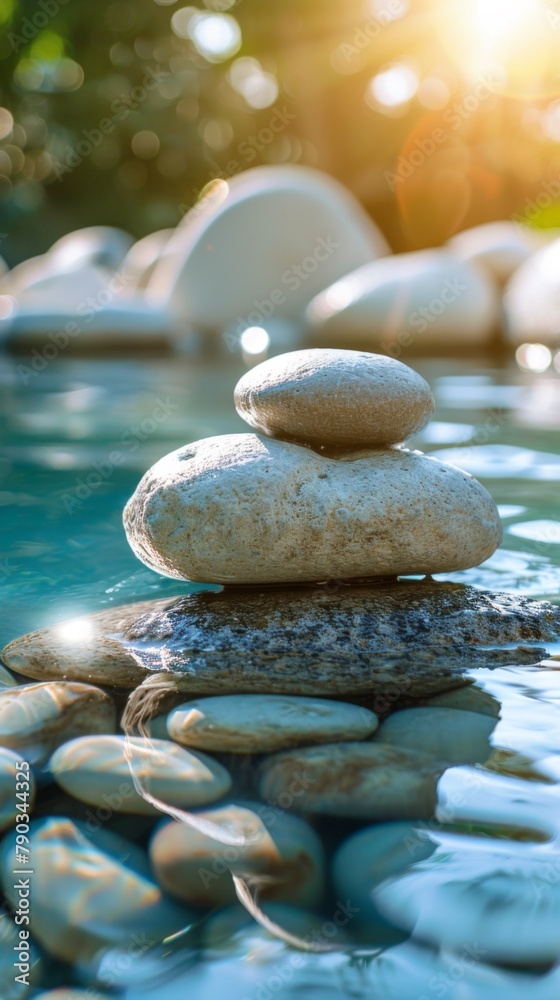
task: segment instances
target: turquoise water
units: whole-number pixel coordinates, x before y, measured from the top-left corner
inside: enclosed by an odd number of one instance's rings
[[[1,363],[2,395],[0,418],[3,439],[0,494],[5,532],[0,564],[3,609],[0,642],[69,617],[136,600],[183,593],[195,587],[162,578],[142,566],[128,549],[121,522],[121,510],[143,472],[158,458],[186,442],[219,433],[242,431],[245,427],[233,410],[232,389],[245,368],[182,358],[140,361],[55,359],[41,372],[29,374],[28,362],[6,357]],[[552,369],[540,375],[523,373],[513,363],[496,366],[487,359],[411,362],[432,383],[438,406],[435,420],[412,444],[472,471],[488,488],[500,507],[505,531],[501,549],[481,567],[446,577],[466,583],[560,602],[560,377]],[[527,872],[535,859],[549,859],[553,872],[560,872],[560,797],[560,660],[542,666],[473,672],[476,682],[502,702],[502,714],[491,740],[503,756],[495,768],[451,767],[440,781],[440,808],[455,795],[454,818],[457,822],[501,824],[507,831],[499,841],[499,855]],[[463,962],[461,975],[452,973],[454,959],[408,942],[377,958],[338,951],[310,958],[281,985],[282,997],[369,996],[387,1000],[421,1000],[444,995],[460,1000],[531,995],[543,1000],[560,995],[558,979],[548,968],[518,971],[504,970],[483,957]],[[135,964],[143,971],[120,975],[119,985],[130,999],[222,996],[268,1000],[276,991],[268,984],[274,965],[285,966],[292,951],[283,943],[246,933],[202,962],[193,951],[179,960],[173,950]],[[489,838],[448,833],[439,825],[433,832],[436,859],[417,892],[433,891],[438,870],[447,864],[454,877],[480,878]],[[538,933],[543,914],[522,890],[520,916]],[[560,917],[560,906],[549,904],[547,924]],[[468,913],[468,899],[458,892],[456,903]],[[533,831],[521,844],[516,829]],[[471,772],[476,774],[475,793],[468,792]],[[166,984],[161,981],[162,972],[175,970]],[[509,901],[515,915],[519,899]]]

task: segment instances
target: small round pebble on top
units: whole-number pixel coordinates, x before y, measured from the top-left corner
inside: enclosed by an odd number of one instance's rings
[[[429,385],[416,371],[388,356],[349,350],[314,349],[291,352],[265,361],[248,371],[237,384],[234,397],[236,409],[242,418],[256,430],[269,436],[314,446],[355,447],[373,448],[401,443],[425,427],[434,412],[435,402]]]

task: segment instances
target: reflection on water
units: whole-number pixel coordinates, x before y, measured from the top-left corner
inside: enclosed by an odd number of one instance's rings
[[[560,994],[560,973],[550,966],[560,959],[560,660],[549,659],[543,666],[472,671],[473,681],[501,703],[501,716],[491,737],[492,753],[486,764],[449,767],[440,780],[435,819],[416,827],[425,849],[407,856],[404,870],[370,886],[379,913],[412,937],[405,941],[396,929],[393,946],[381,951],[365,939],[357,913],[344,929],[348,945],[331,954],[299,954],[252,922],[245,923],[223,944],[206,942],[189,931],[179,944],[157,945],[127,964],[119,950],[104,954],[101,982],[118,986],[128,1000],[173,1000],[180,996],[267,1000],[281,992],[282,997],[379,997],[385,1000],[416,1000],[445,995],[453,1000],[520,999],[555,1000]],[[192,439],[245,429],[231,406],[231,392],[241,370],[173,359],[167,362],[82,362],[59,359],[42,371],[23,376],[15,359],[3,361],[0,423],[7,440],[1,459],[0,503],[7,531],[0,561],[3,603],[2,642],[37,627],[117,604],[201,588],[159,577],[136,562],[124,538],[120,512],[143,471],[157,458]],[[438,417],[412,445],[473,472],[492,491],[504,522],[504,546],[480,568],[445,576],[463,583],[559,601],[560,557],[559,479],[560,375],[523,373],[513,366],[494,371],[475,364],[465,373],[465,362],[420,362],[417,366],[435,387]]]

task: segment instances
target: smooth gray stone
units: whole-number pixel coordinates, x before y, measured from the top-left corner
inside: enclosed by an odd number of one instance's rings
[[[63,817],[53,817],[48,819],[32,821],[30,825],[30,855],[33,860],[31,883],[30,928],[39,943],[53,956],[72,963],[88,962],[110,945],[130,945],[131,936],[144,933],[155,944],[168,935],[180,931],[192,920],[192,913],[166,897],[150,876],[138,873],[124,861],[120,861],[84,833],[83,826]],[[17,901],[17,891],[14,887],[15,831],[5,835],[0,848],[0,875],[5,894],[12,904]]]
[[[254,753],[270,752],[310,744],[365,739],[373,733],[379,723],[375,714],[362,707],[339,701],[290,695],[234,694],[195,700],[184,703],[173,710],[166,721],[169,737],[182,745],[211,752]]]
[[[429,857],[435,851],[435,845],[426,830],[410,822],[389,822],[366,827],[346,839],[337,850],[332,861],[332,878],[337,898],[350,899],[358,911],[356,918],[359,924],[369,925],[377,930],[383,921],[380,912],[373,899],[373,889],[389,877],[401,873],[414,863]]]
[[[436,760],[417,752],[375,742],[327,744],[274,754],[265,759],[260,771],[259,792],[264,800],[279,807],[304,812],[381,821],[431,817],[435,809],[437,782],[444,768]]]
[[[435,409],[435,401],[429,385],[415,370],[388,356],[355,351],[316,349],[290,352],[271,358],[252,368],[237,383],[234,393],[235,406],[240,416],[258,432],[276,438],[316,446],[371,448],[403,442],[426,426]]]
[[[186,808],[200,807],[216,801],[229,791],[231,784],[230,774],[219,762],[201,752],[193,753],[168,740],[128,738],[120,735],[92,735],[71,740],[58,748],[50,759],[49,768],[58,784],[70,795],[87,803],[116,812],[121,812],[159,815],[158,809],[141,795],[135,784],[134,778],[145,791],[169,805]]]
[[[236,896],[231,872],[246,879],[259,887],[259,897],[271,901],[281,901],[301,906],[312,906],[320,902],[324,888],[324,852],[320,839],[311,826],[302,819],[284,811],[258,802],[229,803],[194,814],[201,820],[212,824],[217,836],[211,836],[186,823],[173,821],[163,824],[156,830],[150,845],[150,860],[155,877],[166,891],[192,906],[206,908],[226,905],[235,901]],[[240,840],[239,844],[224,843],[218,837],[232,834]]]
[[[560,642],[560,608],[514,595],[485,592],[458,584],[411,580],[367,586],[347,586],[340,581],[317,587],[237,588],[137,603],[100,612],[78,620],[79,631],[87,624],[87,638],[77,638],[73,625],[47,627],[11,642],[3,652],[5,664],[29,677],[85,680],[131,689],[145,681],[125,719],[128,725],[163,711],[166,697],[169,709],[189,696],[253,692],[339,697],[369,696],[368,707],[382,715],[401,698],[424,698],[464,684],[467,670],[519,663],[536,663],[545,657],[546,644]]]
[[[495,697],[475,684],[471,684],[435,695],[425,701],[425,705],[459,709],[493,717],[497,719],[500,715],[501,704]]]
[[[493,554],[502,540],[502,524],[493,498],[477,480],[460,469],[414,451],[394,447],[321,454],[304,446],[246,433],[220,435],[193,442],[163,457],[145,473],[122,513],[128,542],[136,555],[148,567],[171,578],[227,585],[275,585],[324,581],[330,578],[355,579],[457,571],[481,564]]]
[[[393,713],[386,718],[372,738],[376,742],[419,752],[451,765],[485,763],[492,751],[489,738],[496,725],[496,718],[454,708],[431,706],[422,706],[403,709]]]
[[[34,766],[43,766],[57,747],[69,740],[83,735],[113,733],[116,728],[116,705],[109,695],[93,685],[70,682],[54,681],[21,686],[0,691],[0,745],[11,749]]]

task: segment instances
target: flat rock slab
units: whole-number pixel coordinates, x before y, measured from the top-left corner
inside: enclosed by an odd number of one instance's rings
[[[426,580],[355,586],[335,584],[312,587],[227,589],[123,606],[79,619],[79,626],[58,625],[31,633],[10,643],[3,652],[5,665],[31,678],[86,681],[130,689],[145,681],[151,687],[167,680],[174,691],[191,695],[269,693],[373,699],[369,707],[382,713],[401,698],[423,698],[463,684],[466,670],[512,663],[536,663],[545,656],[546,644],[560,641],[560,607],[508,594],[495,594],[460,585]]]

